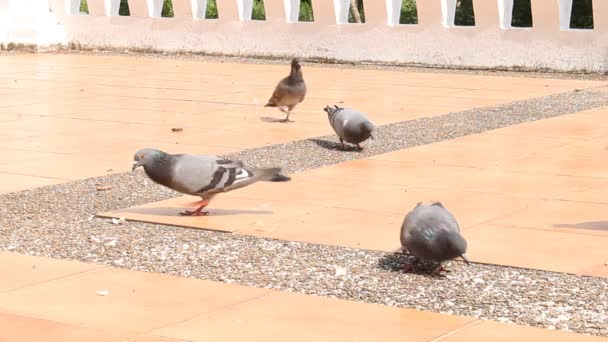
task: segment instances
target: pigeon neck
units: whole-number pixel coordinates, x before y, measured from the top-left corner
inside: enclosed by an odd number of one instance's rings
[[[295,66],[294,65],[291,69],[291,72],[289,76],[289,80],[293,82],[301,82],[303,79],[302,71],[301,70],[297,70]]]
[[[173,157],[168,154],[158,155],[155,159],[152,166],[145,166],[144,170],[150,179],[157,183],[162,185],[169,186],[171,181],[171,162]]]

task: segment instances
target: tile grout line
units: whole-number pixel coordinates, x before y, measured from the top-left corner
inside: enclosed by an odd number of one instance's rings
[[[105,269],[112,269],[112,267],[106,265],[85,263],[81,261],[73,261],[81,264],[85,264],[96,265],[97,267],[91,269],[78,272],[58,277],[45,280],[24,285],[19,287],[13,288],[8,290],[0,291],[0,294],[5,294],[25,289],[31,287],[37,286],[46,283],[66,279],[71,277],[80,275],[99,271]],[[53,258],[44,257],[44,258],[53,259]],[[29,256],[33,257],[33,255],[25,255]],[[6,250],[1,252],[7,252]]]
[[[174,338],[170,336],[156,335],[152,333],[159,330],[193,321],[199,319],[208,317],[220,312],[233,309],[238,307],[249,303],[267,298],[273,295],[279,294],[283,291],[277,291],[275,290],[256,287],[253,287],[257,289],[261,289],[269,291],[268,293],[236,303],[220,308],[214,310],[201,315],[197,315],[192,317],[183,319],[175,322],[169,323],[160,327],[154,328],[142,333],[141,335],[145,335],[149,334],[166,338]],[[246,287],[251,287],[238,284],[237,286]],[[221,284],[224,286],[228,284],[222,282]]]
[[[471,328],[478,325],[483,324],[484,321],[480,319],[476,319],[471,322],[468,323],[463,326],[446,333],[426,341],[429,342],[436,342],[441,341],[451,336],[456,335],[463,331]]]

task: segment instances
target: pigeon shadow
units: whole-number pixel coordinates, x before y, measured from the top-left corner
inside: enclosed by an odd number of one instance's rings
[[[316,138],[308,139],[320,147],[328,150],[332,150],[342,152],[355,152],[359,153],[363,150],[359,150],[354,146],[347,145],[347,148],[343,150],[340,143],[323,139]]]
[[[573,224],[554,224],[553,227],[558,228],[569,228],[586,230],[599,231],[608,231],[608,221],[590,221],[588,222],[584,222]]]
[[[277,118],[273,117],[260,117],[260,119],[262,122],[275,123],[291,123],[295,121],[284,121],[284,118],[282,119]]]
[[[164,207],[154,207],[152,208],[131,208],[119,211],[122,213],[130,213],[154,216],[188,217],[196,218],[201,216],[182,216],[178,214],[188,208]],[[272,214],[272,211],[264,210],[247,210],[241,209],[237,210],[231,209],[208,209],[209,216],[229,216],[243,214]]]
[[[413,265],[414,257],[408,254],[396,253],[391,253],[393,254],[388,254],[379,259],[377,266],[381,269],[386,271],[393,272],[422,275],[434,278],[445,278],[445,275],[437,274],[432,274],[431,271],[438,265],[435,263],[419,262],[415,269],[411,271],[404,271],[405,266]]]

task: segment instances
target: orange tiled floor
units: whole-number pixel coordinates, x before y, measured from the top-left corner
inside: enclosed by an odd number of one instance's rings
[[[376,123],[381,124],[595,86],[598,82],[317,68],[305,66],[305,76],[311,89],[306,101],[295,112],[296,125],[278,125],[263,121],[263,117],[282,117],[276,110],[261,108],[277,80],[287,72],[286,66],[183,61],[145,58],[66,55],[0,56],[0,146],[4,157],[0,164],[0,193],[128,170],[133,150],[148,144],[173,152],[219,153],[332,133],[321,107],[340,101],[369,112]],[[212,226],[217,229],[281,238],[392,250],[403,213],[421,197],[444,198],[460,217],[472,247],[501,235],[507,240],[526,235],[525,248],[535,249],[534,239],[543,239],[551,251],[537,250],[531,259],[542,267],[561,267],[567,271],[608,277],[605,265],[588,261],[605,256],[590,241],[591,237],[601,244],[606,237],[602,212],[608,180],[602,177],[598,143],[608,144],[603,128],[594,125],[601,110],[580,115],[566,125],[552,120],[548,126],[527,125],[388,154],[298,175],[288,186],[300,196],[285,201],[285,188],[265,183],[218,198],[213,207],[215,215],[197,221],[173,216],[191,197],[132,209],[131,215],[154,220],[172,224]],[[200,341],[236,339],[299,340],[352,340],[375,341],[380,339],[449,340],[538,338],[555,341],[599,341],[604,339],[437,314],[265,290],[0,252],[0,336],[0,340],[99,341]],[[547,255],[567,244],[589,249],[578,262],[558,258],[547,262]],[[383,177],[381,182],[365,184],[353,191],[352,182],[378,175],[378,168],[400,171],[409,177]],[[505,250],[489,251],[481,248],[473,251],[474,258],[506,260]],[[562,158],[525,158],[532,153],[550,157],[559,152]],[[450,177],[458,177],[460,185],[440,185]],[[342,177],[343,187],[336,178],[348,169],[351,179]],[[182,133],[171,133],[172,126],[185,128]],[[107,297],[96,294],[98,290],[109,290]],[[78,162],[84,168],[64,167]],[[513,259],[509,262],[526,264],[526,260]]]
[[[129,170],[132,152],[143,146],[155,146],[170,152],[223,153],[332,133],[322,109],[325,105],[342,101],[347,106],[354,106],[367,112],[377,124],[381,124],[485,106],[595,86],[604,83],[587,81],[535,79],[430,73],[399,72],[313,67],[304,64],[304,74],[309,86],[307,98],[296,110],[294,117],[297,123],[288,125],[265,122],[264,117],[281,118],[283,114],[272,108],[262,108],[277,81],[288,72],[288,65],[257,65],[118,56],[64,55],[19,55],[0,57],[0,144],[4,157],[0,164],[0,193]],[[79,160],[86,161],[86,167],[78,168],[65,167]],[[184,128],[182,133],[170,132],[173,127]]]
[[[139,342],[264,340],[269,341],[344,341],[348,340],[371,341],[403,339],[417,341],[443,340],[452,341],[495,338],[506,341],[532,337],[549,341],[607,341],[602,338],[528,327],[515,326],[463,317],[311,296],[191,279],[111,268],[65,261],[0,252],[0,267],[11,272],[4,272],[0,282],[0,340],[5,341],[135,341]],[[106,295],[97,294],[106,289]]]
[[[262,183],[221,196],[212,205],[211,216],[199,218],[178,217],[177,213],[192,202],[193,197],[183,197],[118,211],[107,215],[161,223],[213,229],[292,240],[392,251],[398,247],[398,233],[403,217],[417,202],[425,200],[440,200],[455,213],[468,240],[470,259],[481,262],[608,277],[608,202],[605,198],[608,182],[607,169],[608,123],[593,118],[608,114],[608,109],[598,109],[546,120],[509,127],[484,133],[371,157],[304,172],[285,184]],[[577,258],[572,258],[571,250],[577,250]]]

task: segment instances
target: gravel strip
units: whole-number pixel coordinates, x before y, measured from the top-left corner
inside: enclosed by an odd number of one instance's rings
[[[259,166],[281,166],[286,173],[292,173],[389,152],[478,133],[509,126],[578,112],[608,105],[608,88],[598,87],[519,101],[493,107],[487,107],[406,121],[378,127],[374,135],[375,139],[364,143],[364,150],[346,152],[339,150],[339,141],[336,135],[332,135],[280,144],[228,154],[227,158],[242,160],[250,165]]]
[[[174,197],[177,193],[153,184],[140,171],[83,180],[0,196],[0,249],[26,254],[78,260],[137,270],[162,273],[324,296],[446,313],[464,315],[506,322],[608,336],[608,279],[489,265],[475,264],[468,267],[459,262],[452,262],[447,266],[453,271],[444,279],[421,274],[406,274],[396,270],[406,257],[382,252],[268,239],[134,222],[113,225],[110,220],[93,218],[93,214]],[[282,164],[289,173],[380,153],[452,138],[524,122],[561,115],[608,104],[608,93],[591,89],[499,106],[404,122],[382,127],[378,130],[375,143],[364,152],[345,153],[330,149],[338,144],[333,136],[239,152],[233,156],[255,164]],[[96,190],[98,185],[111,188],[103,191]],[[396,240],[399,227],[395,227]]]

